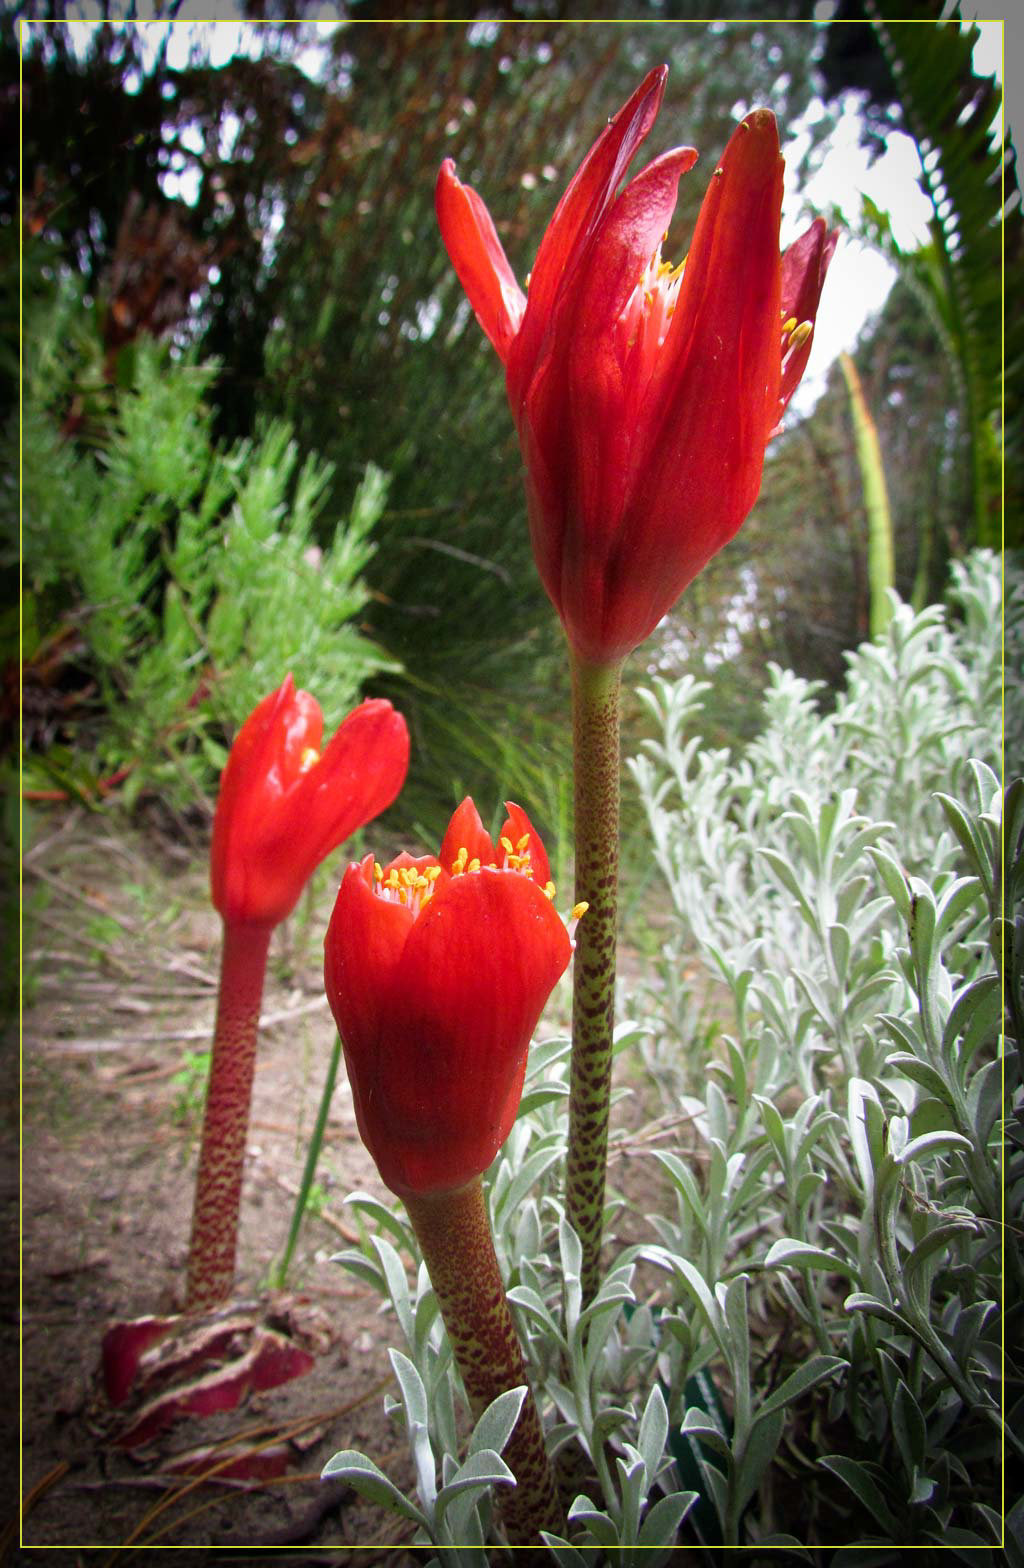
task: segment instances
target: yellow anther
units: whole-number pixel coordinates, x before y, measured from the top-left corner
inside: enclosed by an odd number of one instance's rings
[[[301,754],[299,768],[299,773],[304,773],[314,766],[319,760],[320,754],[314,747],[306,747]]]
[[[501,846],[508,855],[512,855],[514,851],[512,842],[508,837],[503,835],[500,839]]]
[[[549,900],[553,900],[556,894],[556,890],[554,882],[549,880],[546,884],[543,890],[544,894]]]
[[[797,350],[807,341],[813,330],[813,323],[809,321],[804,321],[793,331],[790,338],[789,349],[793,351]]]
[[[570,916],[570,920],[579,920],[585,914],[589,907],[588,903],[584,901],[573,906]]]
[[[380,883],[383,879],[383,870],[379,862],[375,861],[373,867],[374,880]]]
[[[461,874],[465,869],[468,856],[468,851],[463,845],[459,849],[452,868],[452,874],[455,875]]]
[[[797,327],[797,320],[795,316],[790,316],[783,324],[781,330],[784,335],[790,334]]]
[[[441,868],[438,864],[427,868],[424,874],[428,882],[432,883],[437,880],[441,873]]]
[[[516,852],[521,855],[526,851],[529,844],[530,837],[529,833],[525,833],[518,841],[516,845]]]
[[[469,861],[467,869],[470,872],[479,871],[481,863],[479,857],[475,857]]]

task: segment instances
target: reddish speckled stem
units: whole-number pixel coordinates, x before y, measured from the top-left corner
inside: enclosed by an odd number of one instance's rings
[[[224,923],[218,1007],[203,1125],[188,1267],[186,1310],[206,1310],[227,1298],[233,1288],[239,1211],[256,1053],[258,1026],[272,925]]]
[[[592,1299],[599,1285],[607,1155],[615,997],[619,823],[619,700],[621,663],[590,665],[573,657],[573,689],[575,832],[575,900],[589,904],[577,930],[574,970],[568,1149],[566,1177],[566,1214],[583,1244],[582,1285],[584,1306]]]
[[[508,1305],[494,1247],[483,1189],[478,1178],[462,1189],[426,1197],[407,1197],[404,1201],[420,1245],[460,1372],[476,1418],[503,1392],[528,1383],[521,1347]],[[528,1392],[516,1426],[502,1456],[516,1477],[517,1487],[497,1490],[497,1505],[511,1545],[540,1545],[539,1529],[564,1534],[566,1525],[557,1500],[553,1474],[546,1450],[541,1422],[532,1392]]]

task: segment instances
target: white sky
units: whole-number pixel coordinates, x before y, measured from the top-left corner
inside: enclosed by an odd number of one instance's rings
[[[888,137],[886,153],[869,169],[866,151],[857,145],[858,123],[853,107],[840,120],[821,168],[804,188],[787,194],[783,210],[783,245],[789,243],[807,223],[806,208],[826,211],[835,203],[851,222],[858,218],[863,193],[890,215],[894,238],[901,249],[912,249],[927,241],[931,205],[917,183],[921,170],[915,142],[898,132]],[[846,235],[840,241],[829,272],[808,366],[792,407],[804,413],[821,393],[824,373],[840,351],[852,349],[866,321],[882,307],[895,278],[895,271],[879,253]],[[1002,22],[982,22],[972,58],[976,75],[1002,77]],[[964,14],[975,18],[980,6],[964,5]]]

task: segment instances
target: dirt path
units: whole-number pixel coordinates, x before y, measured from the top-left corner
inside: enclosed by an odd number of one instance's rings
[[[220,925],[208,904],[204,869],[170,845],[116,833],[107,820],[70,810],[42,817],[25,865],[26,954],[23,1059],[23,1496],[31,1499],[24,1525],[25,1546],[156,1546],[289,1544],[366,1547],[343,1561],[402,1561],[400,1522],[318,1481],[323,1462],[341,1447],[360,1447],[402,1483],[406,1453],[383,1413],[389,1327],[372,1292],[328,1259],[355,1236],[342,1198],[355,1187],[388,1198],[356,1133],[348,1083],[338,1082],[319,1177],[322,1212],[307,1216],[287,1286],[327,1313],[332,1341],[308,1376],[252,1398],[236,1412],[182,1422],[134,1458],[110,1446],[111,1415],[97,1378],[102,1335],[110,1322],[180,1307],[190,1219],[202,1078],[193,1056],[208,1048],[215,1004]],[[259,1297],[269,1263],[284,1243],[334,1035],[319,975],[318,952],[332,897],[326,873],[312,905],[275,936],[264,1003],[239,1250],[238,1299]],[[289,1474],[255,1487],[237,1482],[197,1487],[160,1478],[183,1451],[258,1428],[258,1438],[289,1442]],[[9,1211],[16,1202],[17,1173],[12,1164],[0,1176],[0,1195]],[[5,1370],[17,1373],[9,1333]],[[52,1553],[21,1553],[24,1560],[53,1561]]]

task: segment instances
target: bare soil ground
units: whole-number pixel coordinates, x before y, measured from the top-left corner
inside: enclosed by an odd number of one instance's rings
[[[406,1451],[382,1407],[391,1380],[386,1346],[399,1341],[375,1294],[329,1259],[356,1238],[344,1195],[359,1188],[391,1201],[358,1137],[348,1084],[339,1077],[318,1174],[322,1207],[306,1216],[287,1286],[327,1314],[332,1342],[306,1377],[250,1398],[234,1412],[183,1421],[132,1457],[112,1445],[112,1416],[99,1375],[101,1339],[110,1323],[181,1307],[203,1084],[188,1056],[208,1049],[214,1022],[220,923],[208,902],[204,846],[156,833],[134,833],[79,808],[54,807],[37,816],[24,863],[25,956],[22,1068],[21,1547],[13,1517],[0,1543],[22,1561],[107,1565],[191,1546],[195,1563],[234,1547],[230,1562],[399,1563],[413,1561],[411,1527],[318,1478],[326,1459],[343,1447],[363,1449],[401,1486],[411,1480]],[[308,901],[275,936],[268,972],[243,1199],[236,1299],[265,1298],[268,1266],[284,1244],[335,1032],[322,989],[320,954],[338,866],[318,873]],[[258,1483],[171,1477],[174,1458],[200,1444],[219,1444],[243,1434],[267,1444],[289,1444],[289,1473]],[[647,1184],[640,1212],[649,1206],[652,1162],[623,1159],[615,1172],[620,1188]],[[10,1311],[0,1349],[9,1387],[17,1386],[17,1314]],[[0,1179],[0,1195],[16,1229],[17,1173],[12,1160]],[[17,1287],[16,1257],[9,1248],[0,1267],[0,1281]],[[13,1130],[16,1085],[12,1085],[8,1121]],[[0,1416],[14,1427],[13,1399]]]
[[[338,1080],[319,1172],[324,1207],[305,1219],[287,1285],[327,1313],[333,1342],[307,1376],[251,1398],[235,1412],[182,1422],[133,1458],[110,1445],[111,1414],[98,1376],[102,1335],[111,1322],[180,1308],[193,1192],[202,1081],[187,1059],[210,1045],[221,929],[208,901],[204,858],[157,837],[127,836],[104,819],[62,807],[37,818],[36,841],[26,854],[22,1160],[22,1497],[25,1501],[21,1560],[51,1562],[53,1556],[30,1548],[68,1547],[67,1561],[110,1562],[112,1547],[261,1546],[308,1548],[295,1561],[341,1561],[329,1548],[347,1547],[344,1562],[402,1562],[408,1533],[394,1517],[318,1480],[323,1463],[339,1448],[360,1447],[402,1485],[407,1457],[384,1413],[389,1326],[372,1291],[328,1259],[356,1238],[342,1198],[358,1187],[390,1200],[358,1138],[347,1082]],[[332,897],[326,874],[317,879],[320,898],[276,934],[268,973],[246,1172],[236,1296],[242,1302],[264,1295],[268,1266],[283,1247],[334,1036],[317,956]],[[289,1474],[257,1484],[167,1478],[175,1454],[242,1434],[291,1445]],[[1,1189],[6,1205],[16,1201],[16,1171],[10,1170]],[[16,1371],[9,1336],[5,1371]]]

